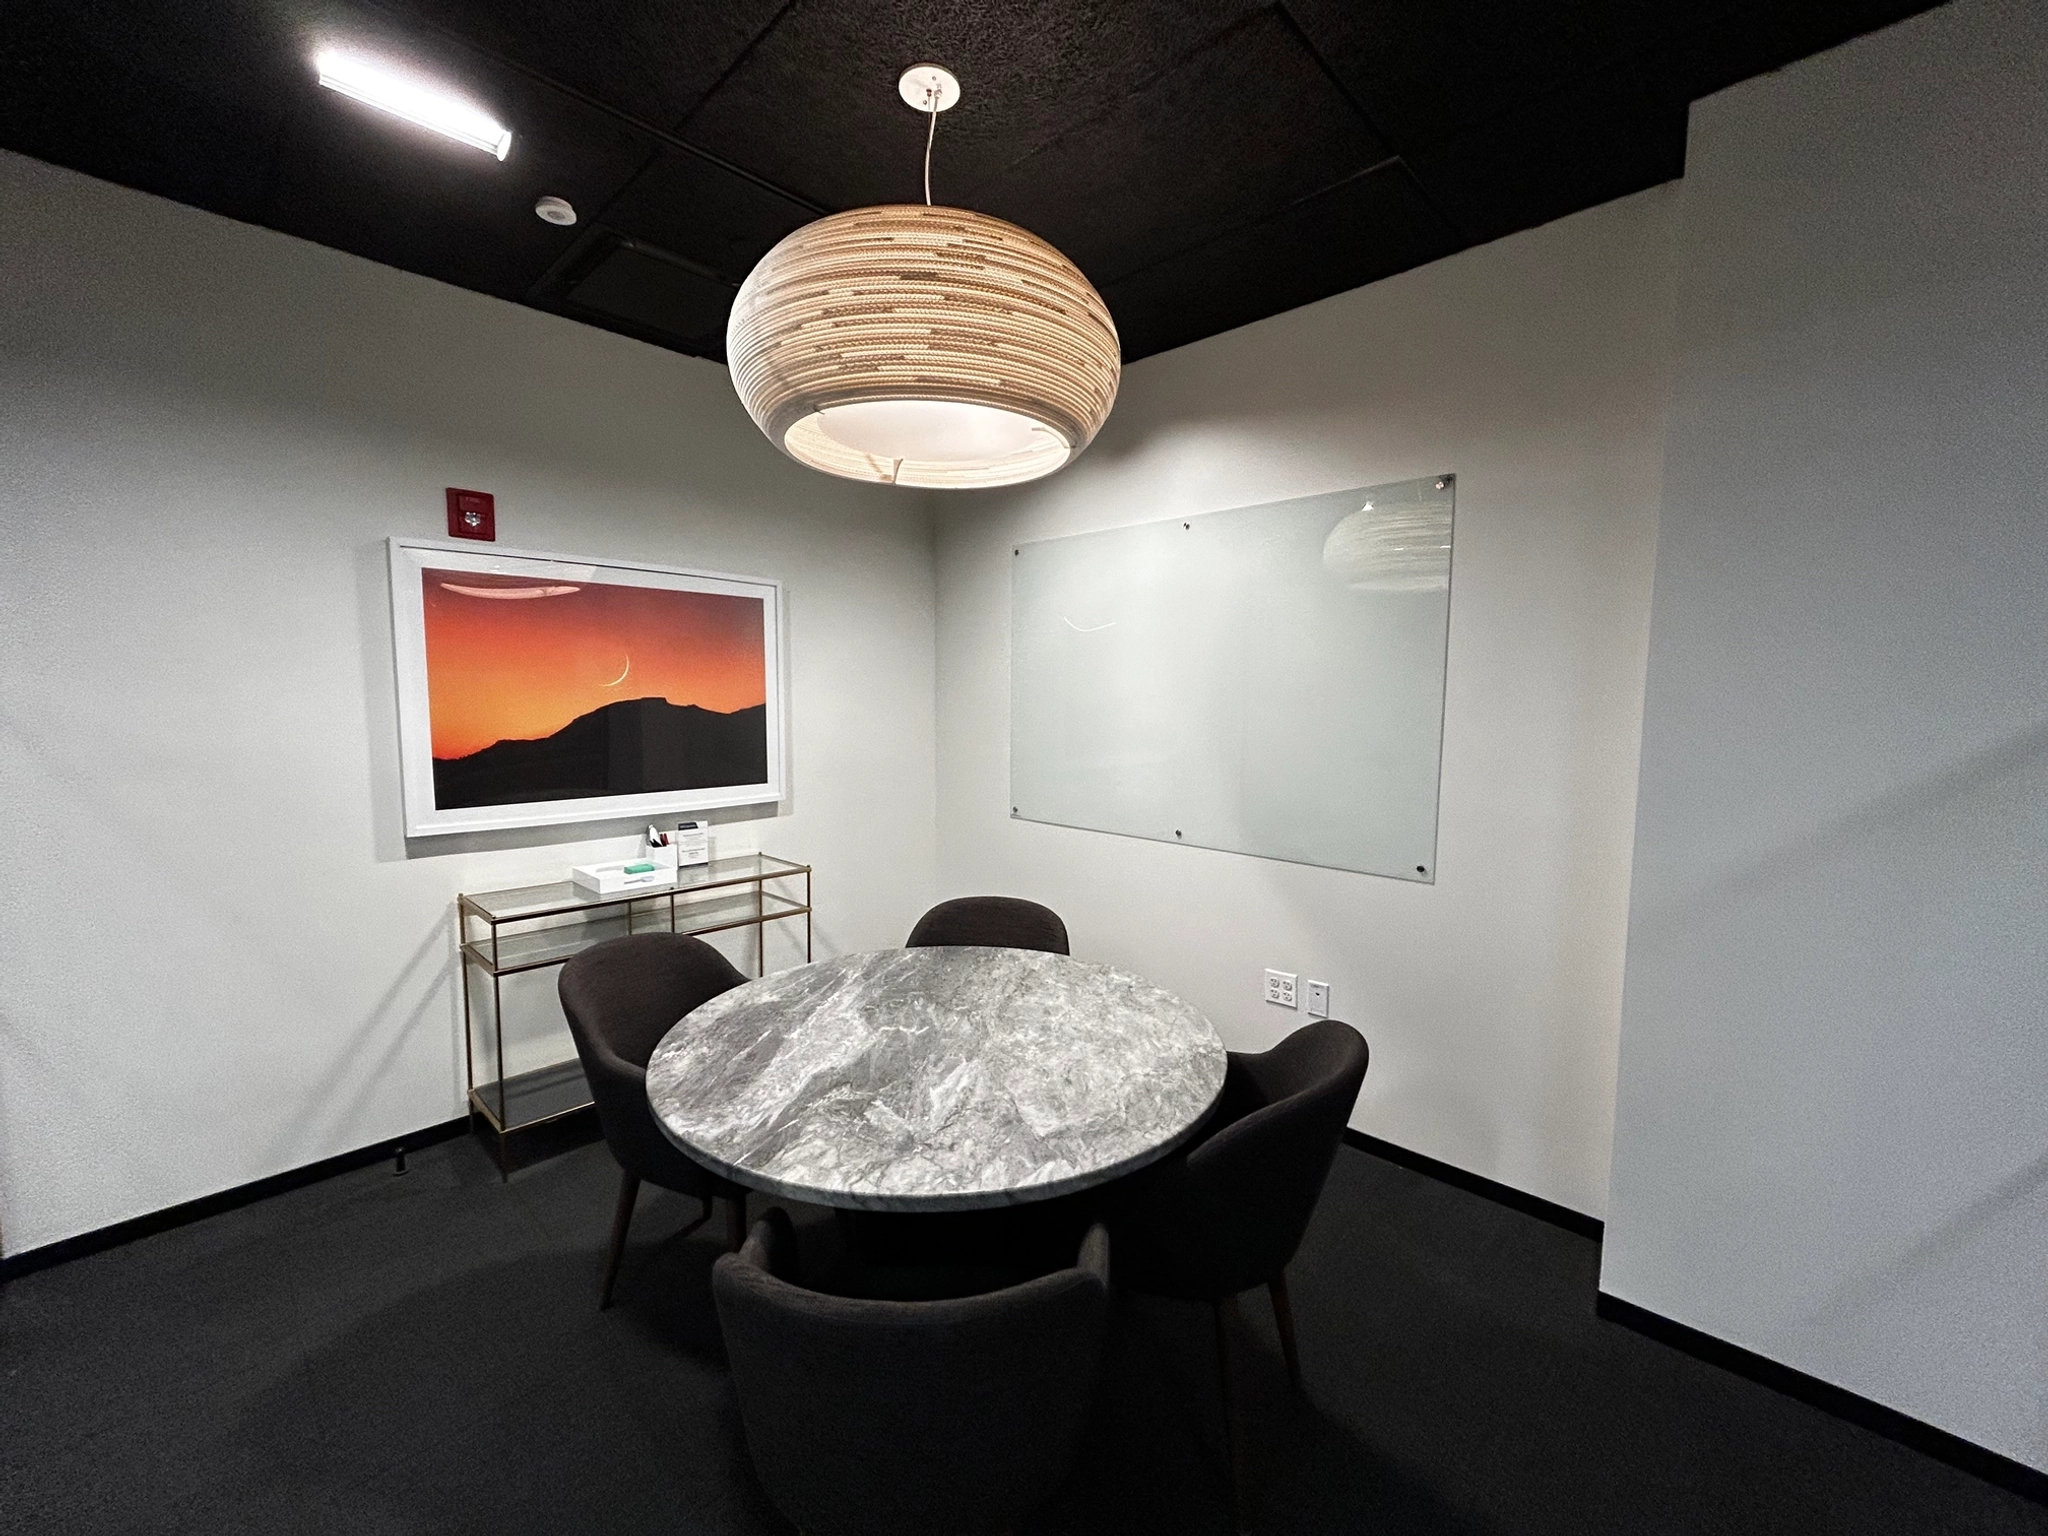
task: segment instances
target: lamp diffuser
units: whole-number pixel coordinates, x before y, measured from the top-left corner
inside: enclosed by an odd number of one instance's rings
[[[1110,412],[1120,378],[1120,348],[1109,310],[1081,272],[1050,244],[1006,221],[956,208],[901,204],[866,207],[831,215],[793,232],[762,258],[737,294],[727,326],[727,356],[736,389],[753,419],[770,441],[801,463],[841,477],[915,486],[959,488],[1012,484],[1053,472],[1085,448]]]

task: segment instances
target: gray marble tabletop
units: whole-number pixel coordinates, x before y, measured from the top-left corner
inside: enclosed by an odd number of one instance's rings
[[[699,1162],[749,1187],[825,1205],[896,1211],[961,1210],[1041,1200],[1097,1184],[1155,1160],[1193,1134],[1221,1092],[1227,1057],[1213,1027],[1194,1007],[1135,975],[1063,956],[1008,948],[926,947],[853,954],[781,972],[728,991],[685,1016],[658,1045],[646,1070],[649,1099],[669,1138]]]

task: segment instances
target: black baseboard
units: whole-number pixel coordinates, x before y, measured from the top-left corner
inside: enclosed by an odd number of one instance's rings
[[[463,1135],[469,1128],[470,1120],[463,1116],[160,1210],[13,1255],[0,1256],[0,1282],[37,1271],[236,1208],[352,1170],[396,1157],[401,1149],[409,1152]]]
[[[1346,1143],[1360,1150],[1418,1172],[1595,1241],[1601,1240],[1605,1224],[1599,1219],[1347,1127],[1345,1134]]]
[[[1596,1295],[1597,1315],[1868,1429],[2034,1501],[2048,1505],[2048,1474],[2040,1471],[1894,1409],[1602,1291]]]
[[[2048,1504],[2048,1474],[1894,1409],[1603,1292],[1596,1293],[1597,1315],[1917,1450],[2035,1502]],[[1605,1227],[1600,1220],[1347,1127],[1345,1140],[1356,1148],[1599,1242]]]

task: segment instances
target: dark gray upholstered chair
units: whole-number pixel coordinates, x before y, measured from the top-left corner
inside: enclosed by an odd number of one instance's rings
[[[749,1450],[769,1498],[808,1536],[957,1536],[1010,1529],[1061,1485],[1076,1455],[1100,1372],[1109,1307],[1109,1240],[1099,1224],[1086,1233],[1073,1267],[983,1295],[932,1301],[866,1300],[822,1294],[795,1284],[795,1236],[784,1212],[770,1210],[739,1253],[721,1257],[714,1268],[714,1294]]]
[[[600,1297],[600,1309],[609,1307],[641,1181],[699,1198],[704,1212],[685,1232],[694,1230],[710,1217],[713,1197],[728,1201],[728,1242],[736,1250],[746,1236],[745,1190],[705,1169],[671,1143],[658,1125],[646,1095],[646,1064],[663,1036],[692,1009],[746,980],[715,948],[692,936],[658,933],[621,937],[596,944],[574,956],[559,974],[558,992],[596,1107],[603,1135],[623,1174]]]
[[[1242,1498],[1241,1434],[1237,1432],[1227,1332],[1238,1294],[1263,1284],[1270,1291],[1289,1375],[1298,1390],[1302,1381],[1285,1275],[1322,1190],[1367,1070],[1369,1051],[1364,1038],[1347,1023],[1324,1020],[1309,1024],[1263,1054],[1230,1053],[1225,1085],[1216,1113],[1195,1144],[1117,1184],[1108,1196],[1110,1226],[1118,1248],[1119,1282],[1129,1290],[1208,1301],[1213,1307],[1231,1443],[1233,1487]]]
[[[906,941],[906,947],[947,946],[982,946],[1030,949],[1065,955],[1070,953],[1067,929],[1058,915],[1044,905],[1013,897],[987,896],[955,898],[938,904],[920,918]]]

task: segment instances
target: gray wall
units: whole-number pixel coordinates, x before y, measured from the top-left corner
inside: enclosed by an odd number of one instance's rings
[[[2048,172],[2048,8],[2015,0],[1965,0],[1696,106],[1684,185],[1678,342],[1653,613],[1612,1188],[1602,1284],[1614,1294],[2048,1469]]]
[[[933,580],[929,505],[919,495],[832,481],[783,460],[750,425],[719,368],[25,160],[0,154],[0,549],[0,1238],[13,1253],[458,1115],[463,1077],[451,910],[454,893],[564,877],[569,863],[634,848],[621,825],[406,842],[400,821],[383,539],[443,533],[444,486],[494,490],[503,545],[698,566],[783,579],[786,585],[793,793],[777,816],[724,818],[721,841],[816,861],[823,952],[896,943],[930,897],[934,871]]]
[[[1334,1011],[1364,1029],[1375,1054],[1355,1121],[1364,1130],[1589,1213],[1604,1209],[1634,788],[1668,356],[1675,188],[1661,188],[1134,365],[1103,435],[1073,467],[1032,487],[946,499],[939,526],[939,709],[941,881],[946,894],[1005,890],[1046,900],[1065,915],[1079,954],[1139,969],[1197,1003],[1237,1048],[1262,1049],[1305,1018],[1260,1001],[1265,966],[1332,982]],[[1014,820],[1009,817],[1009,551],[1018,542],[1445,471],[1458,475],[1437,879],[1428,885]],[[1301,752],[1315,750],[1316,721],[1301,717],[1280,726]]]

